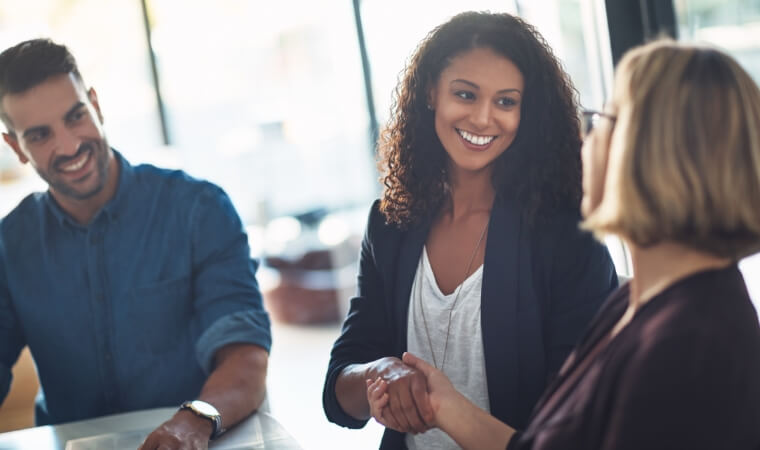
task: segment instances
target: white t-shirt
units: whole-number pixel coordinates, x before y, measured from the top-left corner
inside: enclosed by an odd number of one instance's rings
[[[444,295],[438,285],[424,247],[416,272],[410,296],[407,333],[407,348],[409,352],[423,359],[432,365],[433,360],[430,343],[435,353],[435,360],[439,367],[444,364],[443,370],[458,391],[479,407],[486,411],[490,411],[486,377],[481,324],[481,294],[483,269],[482,265],[449,295]],[[455,449],[459,448],[451,438],[439,429],[433,429],[418,435],[406,434],[406,445],[410,450],[421,449]],[[458,295],[449,326],[449,312],[457,297],[457,290],[461,291]],[[446,344],[447,327],[449,331],[448,343],[444,362],[444,348]],[[424,308],[424,314],[427,324],[427,333],[423,317],[421,307]],[[428,342],[428,331],[431,337]]]

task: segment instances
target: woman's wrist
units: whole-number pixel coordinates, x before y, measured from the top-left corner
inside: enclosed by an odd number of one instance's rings
[[[497,419],[471,402],[460,393],[456,391],[450,398],[442,399],[440,408],[436,416],[437,426],[452,437],[464,449],[488,449],[495,448],[502,449],[506,447],[516,431]]]
[[[478,408],[463,395],[456,390],[452,390],[450,394],[445,398],[441,398],[435,417],[437,426],[447,432],[463,425],[467,426],[466,422],[471,419]]]

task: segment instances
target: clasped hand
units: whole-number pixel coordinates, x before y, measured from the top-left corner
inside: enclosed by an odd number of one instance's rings
[[[370,414],[379,423],[388,428],[405,433],[423,433],[434,426],[432,409],[430,405],[426,380],[424,374],[394,357],[388,357],[379,361],[367,380],[367,399],[370,406]]]
[[[409,353],[404,353],[402,362],[393,357],[396,363],[381,371],[374,380],[367,380],[367,397],[372,417],[386,427],[403,432],[420,433],[434,427],[443,427],[442,418],[445,414],[451,415],[457,408],[462,397],[444,373],[417,357]]]

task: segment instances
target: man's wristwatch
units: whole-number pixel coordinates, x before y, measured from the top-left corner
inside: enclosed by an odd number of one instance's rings
[[[200,400],[193,400],[191,401],[186,401],[180,406],[180,410],[187,409],[191,411],[198,416],[205,418],[211,421],[213,425],[213,429],[210,438],[212,440],[218,437],[225,431],[222,427],[222,421],[221,416],[215,407],[208,403]]]

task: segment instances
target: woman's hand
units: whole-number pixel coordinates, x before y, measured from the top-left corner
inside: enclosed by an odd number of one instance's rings
[[[440,415],[448,410],[455,410],[457,402],[461,400],[462,396],[454,387],[452,383],[444,373],[429,364],[411,353],[405,352],[402,357],[404,363],[420,372],[425,376],[430,404],[432,410],[434,423],[438,426],[440,419]]]
[[[427,387],[436,427],[440,428],[456,441],[458,445],[465,449],[505,449],[516,431],[476,406],[456,390],[446,375],[421,359],[407,352],[403,354],[403,362],[424,374],[427,382]],[[375,402],[375,409],[380,408],[384,403],[382,385],[376,386],[372,384],[373,389],[371,395]]]
[[[370,409],[370,414],[377,422],[386,427],[389,427],[386,419],[383,415],[385,406],[388,404],[389,396],[387,393],[387,384],[380,378],[378,378],[374,381],[368,379],[366,380],[367,388],[367,398]]]

